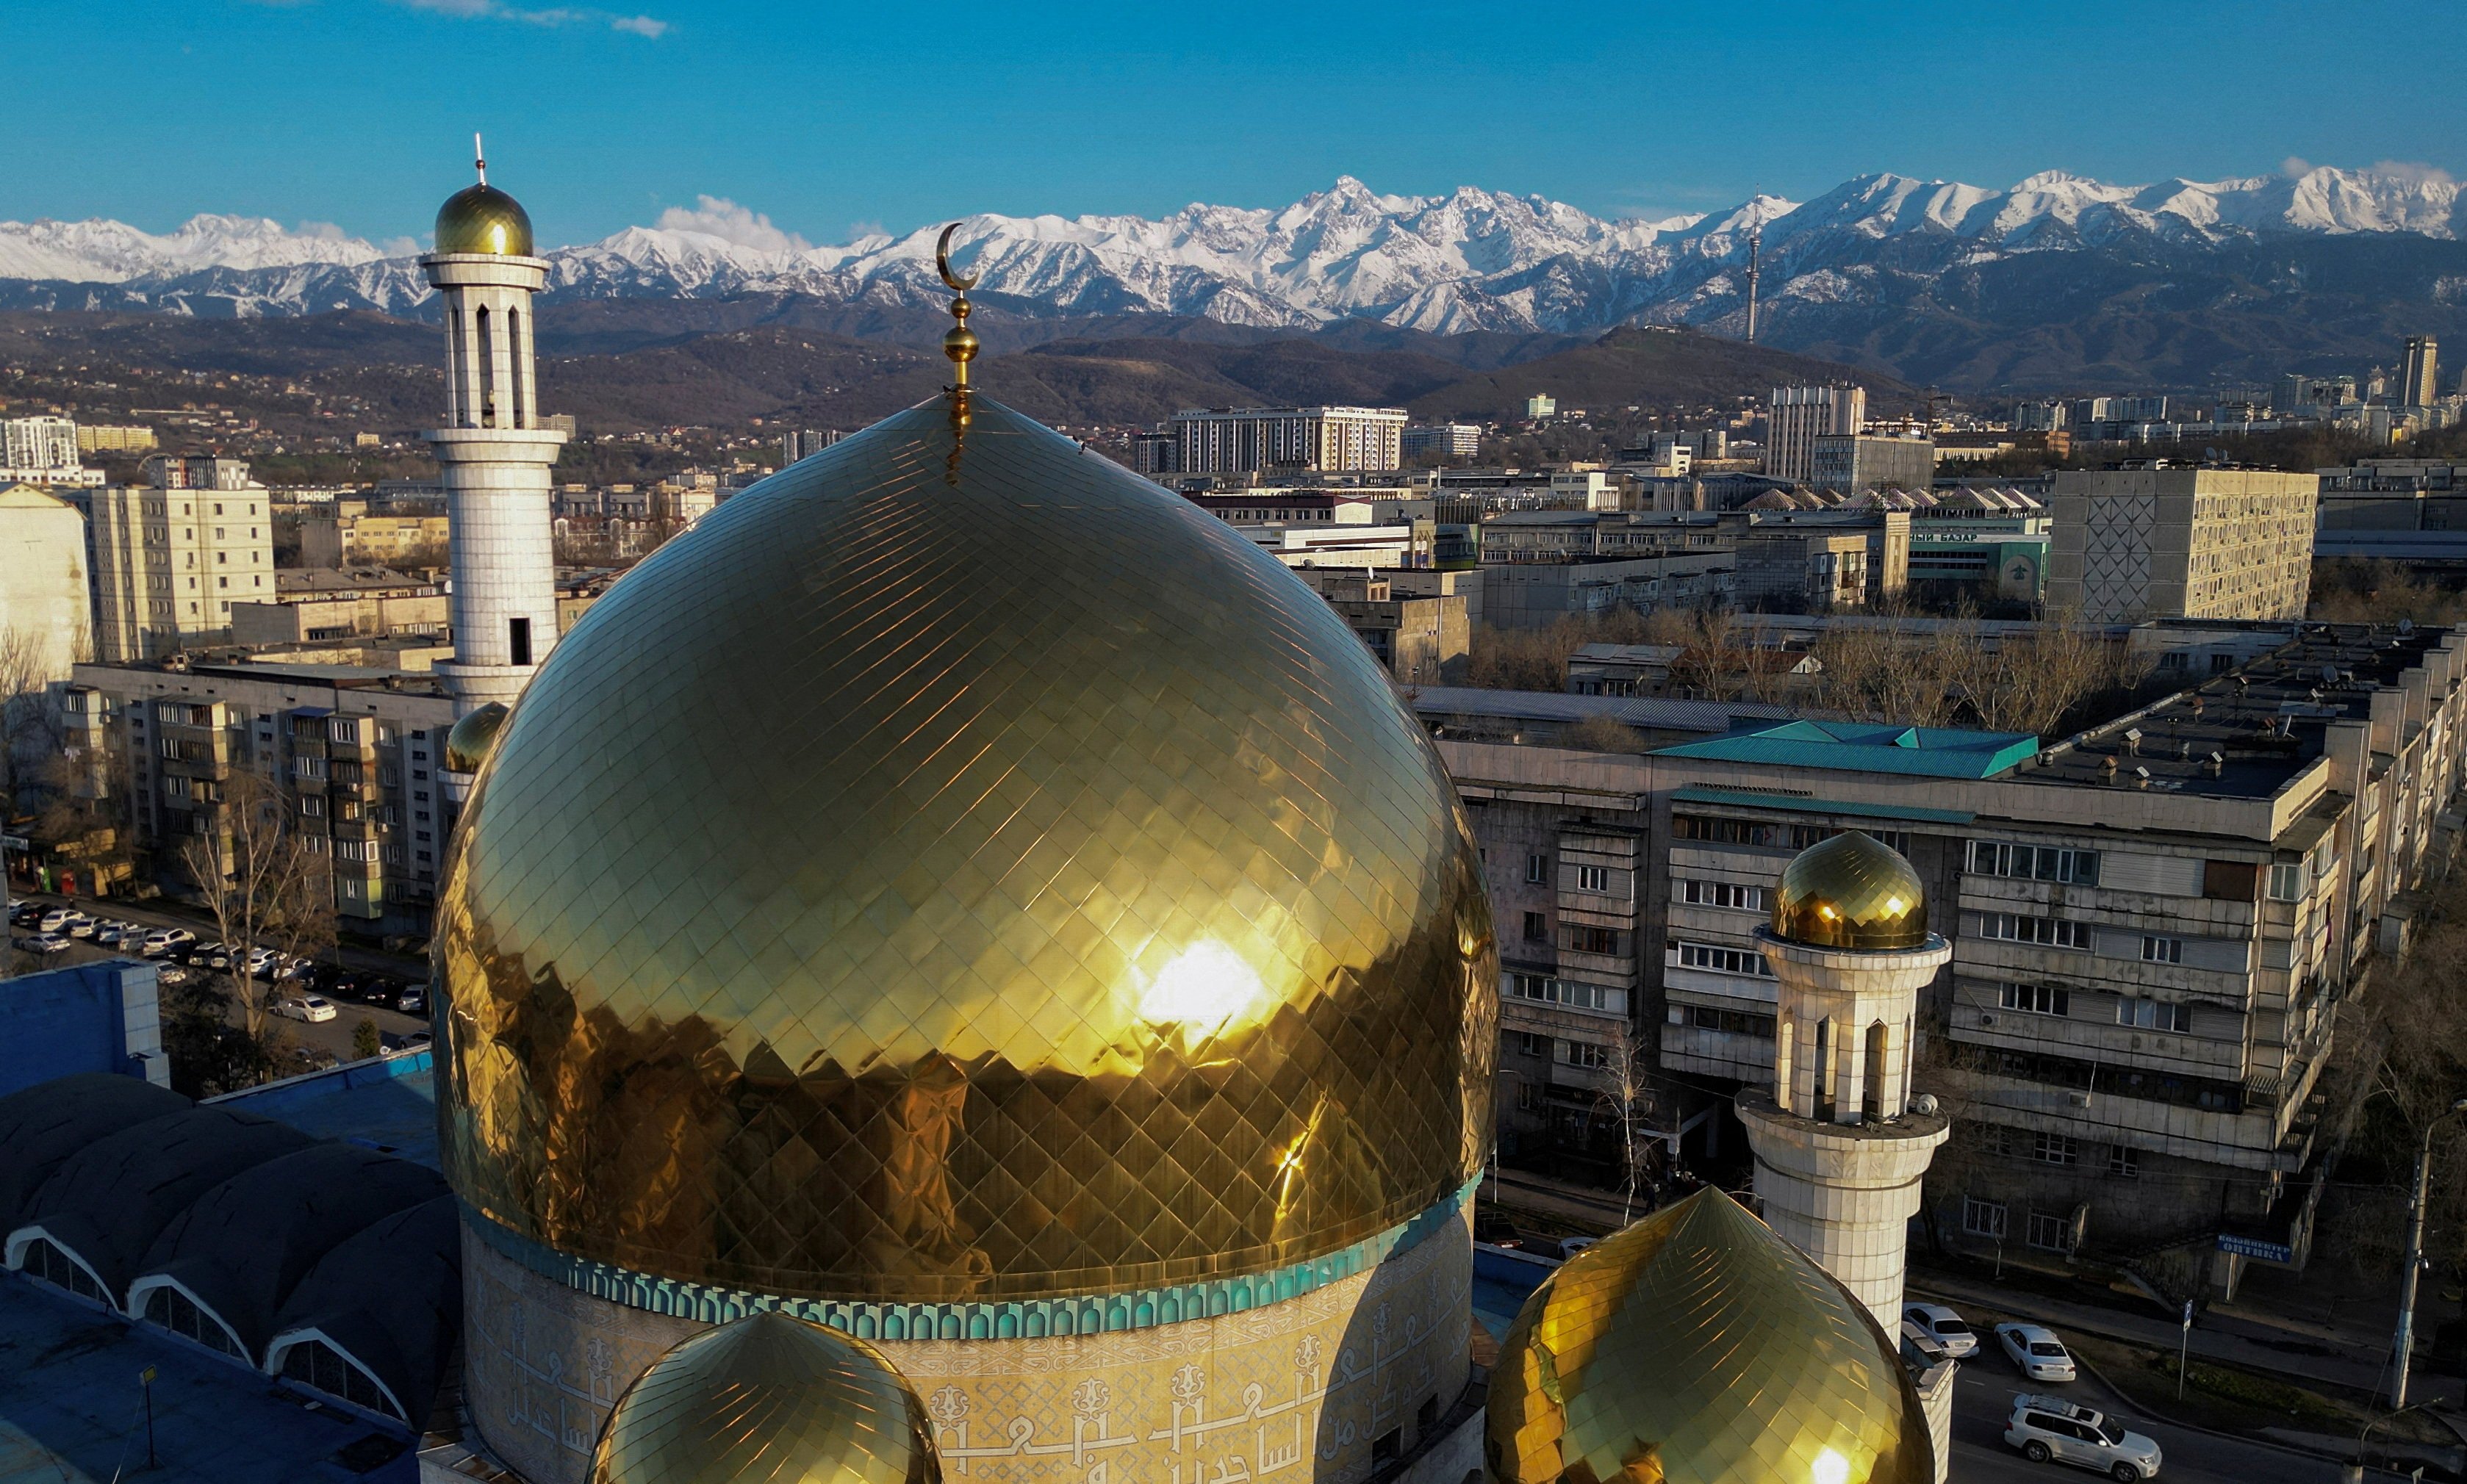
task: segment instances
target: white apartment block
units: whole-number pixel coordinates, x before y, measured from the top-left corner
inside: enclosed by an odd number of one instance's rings
[[[248,480],[246,465],[234,460],[149,460],[150,484],[79,490],[75,498],[84,512],[92,582],[95,657],[113,662],[153,659],[182,650],[230,642],[233,603],[270,600],[275,592],[269,492]]]
[[[2241,469],[2153,467],[2058,473],[2055,483],[2047,600],[2050,610],[2075,613],[2087,622],[2134,621],[2153,618],[2289,620],[2302,617],[2308,598],[2320,480],[2318,475]]]
[[[1401,442],[1408,416],[1402,408],[1318,407],[1187,410],[1174,415],[1170,428],[1177,440],[1178,470],[1185,473],[1238,473],[1290,470],[1328,472],[1394,470],[1402,465]]]
[[[1471,459],[1479,453],[1482,431],[1480,425],[1465,423],[1446,423],[1406,429],[1401,437],[1401,452],[1405,458],[1431,457],[1457,459]]]
[[[1952,959],[1923,994],[1916,1087],[1942,1099],[1956,1131],[1930,1177],[1927,1215],[1949,1241],[2059,1265],[2089,1257],[2231,1286],[2247,1260],[2301,1263],[2322,1166],[2315,1135],[2338,1004],[2408,947],[2417,891],[2456,851],[2467,636],[2252,626],[2269,650],[2146,709],[2047,748],[2028,735],[1770,720],[1641,754],[1587,753],[1441,733],[1438,744],[1475,822],[1502,945],[1501,1148],[1504,1162],[1616,1177],[1616,1133],[1604,1122],[1602,1069],[1623,1040],[1646,1052],[1654,1133],[1699,1169],[1740,1155],[1732,1098],[1771,1081],[1778,987],[1755,939],[1780,871],[1799,848],[1855,826],[1900,849],[1926,880],[1931,928],[1951,941]],[[1702,712],[1706,702],[1637,702],[1630,707]]]
[[[91,636],[86,526],[78,510],[50,492],[29,484],[0,483],[0,643],[34,646],[30,670],[5,679],[41,684],[66,680]],[[0,692],[0,705],[13,699]]]
[[[92,786],[122,798],[139,847],[154,853],[158,869],[178,869],[177,853],[186,837],[217,834],[234,775],[248,772],[276,790],[310,847],[329,859],[335,908],[349,925],[367,931],[424,933],[457,807],[444,783],[441,750],[456,708],[441,685],[421,676],[403,684],[336,682],[306,666],[199,663],[183,668],[97,663],[78,665],[66,701],[73,744],[96,760]]]
[[[77,424],[67,417],[48,415],[0,420],[0,487],[21,483],[48,486],[93,486],[102,483],[102,471],[83,469],[79,462],[79,432]]]
[[[1866,390],[1855,387],[1774,388],[1769,396],[1767,436],[1765,445],[1765,472],[1771,477],[1804,483],[1814,478],[1815,438],[1822,436],[1863,433],[1867,425]]]

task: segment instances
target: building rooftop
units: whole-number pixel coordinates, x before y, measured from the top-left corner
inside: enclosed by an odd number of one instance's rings
[[[1800,719],[1658,750],[1665,755],[1941,777],[1984,778],[2005,772],[2038,752],[2038,739],[2030,734],[1806,720]]]
[[[425,1048],[345,1065],[225,1095],[215,1103],[272,1118],[317,1137],[333,1139],[440,1169],[432,1053]]]
[[[147,1326],[136,1325],[18,1273],[0,1274],[0,1355],[11,1359],[0,1367],[0,1478],[102,1480],[134,1475],[171,1484],[260,1484],[269,1480],[368,1484],[414,1484],[419,1471],[408,1444],[360,1418],[277,1386],[276,1379],[231,1362]],[[156,1374],[151,1388],[155,1470],[148,1470],[145,1393],[136,1378],[150,1367]]]
[[[432,594],[439,590],[437,580],[384,567],[360,567],[336,569],[277,570],[275,576],[278,598],[300,598],[396,591]]]
[[[1409,700],[1425,723],[1442,727],[1477,719],[1572,725],[1601,715],[1641,731],[1720,732],[1741,727],[1796,717],[1799,712],[1790,708],[1755,702],[1591,696],[1558,692],[1518,691],[1475,687],[1421,686],[1412,690]]]

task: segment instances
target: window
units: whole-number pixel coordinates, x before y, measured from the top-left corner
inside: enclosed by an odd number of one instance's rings
[[[1530,1113],[1542,1112],[1544,1108],[1543,1089],[1539,1085],[1520,1080],[1517,1084],[1517,1106],[1520,1112]]]
[[[2079,1142],[2071,1135],[2043,1133],[2033,1133],[2029,1157],[2038,1162],[2070,1167],[2079,1164]]]
[[[2069,990],[2061,986],[2006,982],[1999,985],[2000,1006],[2005,1010],[2058,1017],[2069,1016]]]
[[[1962,1221],[1964,1233],[2002,1241],[2006,1234],[2006,1207],[2002,1203],[1964,1197]]]
[[[1980,936],[1986,938],[2023,942],[2086,951],[2090,946],[2090,932],[2086,924],[2066,920],[1999,912],[1980,913]]]
[[[1525,880],[1528,885],[1546,885],[1549,881],[1549,860],[1546,854],[1538,852],[1528,852],[1526,857]]]
[[[1561,1064],[1584,1069],[1599,1069],[1607,1067],[1610,1061],[1609,1050],[1606,1046],[1589,1043],[1560,1040],[1557,1044],[1557,1061]]]
[[[355,745],[360,740],[359,722],[354,718],[333,718],[328,721],[328,733],[330,740],[339,743]]]
[[[1686,1023],[1693,1028],[1745,1035],[1770,1041],[1776,1039],[1776,1017],[1752,1014],[1702,1006],[1688,1006]]]
[[[1576,924],[1565,925],[1564,947],[1572,951],[1606,956],[1622,956],[1628,952],[1628,934],[1614,929]]]
[[[1974,874],[2086,885],[2095,885],[2097,878],[2097,852],[2060,847],[2024,844],[1974,840],[1970,845],[1967,869]]]
[[[2112,1177],[2126,1179],[2137,1179],[2139,1175],[2139,1151],[2127,1146],[2116,1145],[2111,1146],[2107,1173]]]
[[[310,755],[294,758],[294,774],[296,777],[323,779],[326,776],[326,759],[321,756]]]
[[[2272,865],[2268,880],[2268,895],[2272,900],[2292,902],[2302,899],[2306,883],[2304,866],[2300,863]]]
[[[1579,891],[1606,895],[1611,890],[1609,867],[1595,866],[1579,866],[1574,868],[1575,888]]]
[[[321,1340],[308,1340],[292,1344],[284,1353],[282,1374],[285,1379],[345,1400],[368,1410],[400,1418],[399,1411],[361,1368]]]
[[[2141,958],[2146,961],[2172,963],[2181,963],[2183,959],[2184,941],[2180,938],[2145,934],[2141,939]]]
[[[113,1302],[87,1270],[48,1239],[37,1237],[29,1244],[22,1257],[22,1270],[48,1283],[92,1300],[106,1303]]]
[[[2068,1253],[2071,1249],[2071,1224],[2063,1215],[2034,1211],[2028,1216],[2027,1244],[2033,1248]]]
[[[1718,973],[1772,978],[1772,972],[1760,951],[1682,941],[1671,945],[1681,967],[1704,969]]]
[[[1547,919],[1542,912],[1529,911],[1523,913],[1523,936],[1526,941],[1548,941],[1550,935]]]
[[[517,666],[530,664],[532,661],[531,620],[527,618],[509,618],[509,663]]]
[[[2187,1034],[2191,1029],[2189,1005],[2167,1002],[2149,998],[2123,998],[2117,1003],[2116,1023],[2124,1025]]]
[[[227,1356],[245,1360],[249,1359],[217,1319],[205,1314],[187,1295],[166,1284],[149,1291],[142,1317],[147,1321],[195,1341]]]
[[[1516,1037],[1518,1054],[1528,1057],[1541,1058],[1550,1054],[1549,1039],[1540,1035],[1531,1033],[1518,1033]]]
[[[1576,1008],[1625,1013],[1625,992],[1584,982],[1561,979],[1536,973],[1513,972],[1506,976],[1506,991],[1511,997],[1538,1002],[1562,1004]]]
[[[1715,881],[1683,880],[1677,883],[1681,900],[1687,904],[1762,912],[1768,911],[1766,888],[1760,886],[1746,886]]]
[[[314,795],[304,795],[301,798],[301,812],[304,817],[322,818],[326,812],[326,801],[322,796]]]

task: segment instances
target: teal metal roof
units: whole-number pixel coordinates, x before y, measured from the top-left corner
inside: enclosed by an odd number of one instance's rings
[[[1671,797],[1675,803],[1767,808],[1849,817],[1958,824],[1971,822],[1976,815],[1970,811],[1892,805],[1688,785],[1673,791]]]
[[[2040,743],[2034,734],[1797,720],[1660,749],[1657,754],[1845,771],[1946,777],[1985,778],[2003,773],[2037,753]]]

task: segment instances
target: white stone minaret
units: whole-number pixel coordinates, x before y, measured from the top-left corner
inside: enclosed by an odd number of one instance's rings
[[[1768,1225],[1799,1246],[1867,1305],[1890,1335],[1899,1333],[1909,1220],[1920,1207],[1922,1175],[1949,1131],[1946,1117],[1910,1111],[1910,1077],[1917,995],[1952,955],[1945,938],[1928,932],[1923,888],[1915,872],[1897,851],[1852,830],[1808,848],[1784,869],[1770,928],[1758,930],[1759,945],[1779,981],[1774,1090],[1742,1091],[1736,1106],[1756,1159],[1754,1185]]]
[[[446,425],[424,435],[440,462],[451,528],[453,661],[436,667],[448,681],[461,714],[491,702],[511,705],[557,638],[551,506],[551,470],[567,435],[541,426],[534,374],[532,298],[544,283],[548,263],[535,256],[529,217],[512,197],[486,184],[485,159],[477,159],[480,182],[450,198],[438,214],[433,252],[419,260],[428,281],[444,298],[446,337]]]

